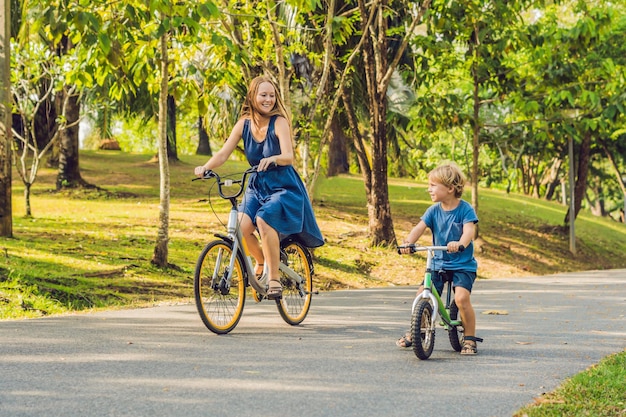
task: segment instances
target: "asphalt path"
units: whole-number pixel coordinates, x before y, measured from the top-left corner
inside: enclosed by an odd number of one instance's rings
[[[529,278],[478,280],[473,296],[479,336],[484,338],[477,356],[462,356],[452,350],[444,330],[439,329],[432,358],[420,361],[410,349],[398,349],[393,342],[408,328],[410,306],[416,287],[325,292],[315,296],[309,315],[300,326],[285,325],[272,302],[256,303],[249,297],[239,326],[227,336],[217,336],[206,330],[192,304],[58,316],[40,319],[0,322],[0,416],[74,417],[109,416],[361,416],[511,416],[517,409],[608,355],[626,349],[626,269],[562,274]]]

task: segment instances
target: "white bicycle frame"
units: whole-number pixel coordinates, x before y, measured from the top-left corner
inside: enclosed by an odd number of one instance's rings
[[[239,213],[235,204],[233,203],[229,215],[227,229],[227,237],[217,234],[216,236],[230,240],[233,246],[229,267],[229,275],[227,278],[229,285],[232,277],[236,260],[239,253],[241,253],[249,283],[257,293],[263,296],[267,295],[267,266],[264,266],[264,270],[261,278],[257,280],[252,261],[250,257],[246,255],[246,251],[243,245],[244,240],[241,232],[239,220]],[[280,260],[279,266],[279,270],[295,283],[300,290],[304,279],[287,265]],[[213,274],[213,282],[218,279],[220,260],[219,258]],[[235,182],[232,180],[225,180],[221,185],[218,177],[218,188],[222,185],[231,186]],[[221,187],[220,194],[223,198],[229,198],[221,194]],[[243,182],[240,187],[244,188]],[[220,252],[219,257],[222,256]]]
[[[439,250],[443,251],[447,251],[447,246],[427,246],[423,247],[415,246],[414,251],[427,251],[426,270],[427,277],[425,276],[424,284],[427,280],[430,282],[430,286],[424,286],[423,291],[418,294],[414,300],[412,306],[412,312],[414,312],[418,302],[422,299],[429,299],[433,308],[433,313],[432,311],[433,318],[431,322],[431,329],[433,331],[438,320],[439,312],[439,308],[444,306],[442,300],[433,293],[431,288],[432,286],[432,274],[431,270],[432,260],[435,251]]]

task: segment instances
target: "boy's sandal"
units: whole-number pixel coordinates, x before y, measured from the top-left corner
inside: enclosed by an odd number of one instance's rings
[[[282,286],[279,280],[274,279],[270,279],[269,281],[267,294],[267,298],[270,300],[274,300],[281,299],[282,297]]]
[[[412,342],[410,338],[409,339],[410,335],[408,333],[404,335],[396,341],[396,345],[401,348],[408,348],[412,346]]]
[[[463,339],[463,345],[460,354],[463,355],[475,355],[478,353],[477,348],[477,342],[482,342],[483,340],[484,339],[473,336],[465,336]],[[475,343],[470,343],[473,342]]]

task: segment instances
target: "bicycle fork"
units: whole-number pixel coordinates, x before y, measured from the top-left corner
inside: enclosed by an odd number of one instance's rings
[[[412,312],[415,312],[415,309],[419,301],[423,299],[428,299],[433,307],[432,316],[430,323],[430,331],[435,331],[435,327],[439,314],[439,307],[443,306],[440,299],[437,298],[430,289],[425,288],[421,293],[417,295],[413,302],[412,308]]]

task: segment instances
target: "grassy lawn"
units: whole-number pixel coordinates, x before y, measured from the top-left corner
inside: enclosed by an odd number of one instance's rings
[[[169,268],[160,270],[150,264],[156,240],[159,208],[159,165],[151,160],[151,156],[105,151],[81,152],[81,171],[84,179],[99,188],[54,193],[56,170],[42,169],[32,191],[32,217],[25,218],[23,186],[15,173],[13,193],[14,238],[0,238],[0,319],[11,319],[107,308],[135,307],[192,300],[194,263],[202,247],[215,233],[224,231],[228,206],[214,191],[208,197],[212,182],[192,181],[194,167],[205,162],[207,157],[186,156],[179,162],[170,165],[171,185]],[[567,208],[559,204],[487,189],[480,189],[478,210],[480,238],[476,241],[479,279],[551,274],[572,271],[626,268],[626,225],[582,212],[576,221],[576,256],[569,251],[569,229],[562,226]],[[360,176],[344,175],[321,180],[314,193],[314,209],[327,243],[314,251],[315,271],[314,284],[319,290],[414,285],[423,272],[424,257],[397,256],[394,248],[369,246],[368,221],[363,182]],[[590,376],[577,376],[558,391],[518,414],[533,416],[587,415],[626,415],[624,401],[624,353],[610,357],[590,371]],[[396,236],[401,241],[431,202],[424,183],[391,178],[389,192]],[[601,385],[588,388],[591,396],[612,386],[619,393],[605,406],[600,399],[593,403],[579,392],[597,381]],[[247,166],[243,163],[230,162],[219,173],[240,172]],[[595,410],[607,410],[605,414],[584,413],[584,401]],[[579,398],[573,409],[561,408]],[[464,199],[471,200],[468,189]]]
[[[573,377],[568,380],[553,392],[546,394],[540,398],[535,399],[535,403],[523,408],[513,415],[516,417],[559,417],[566,416],[621,417],[626,416],[626,351],[605,357],[600,363]]]

